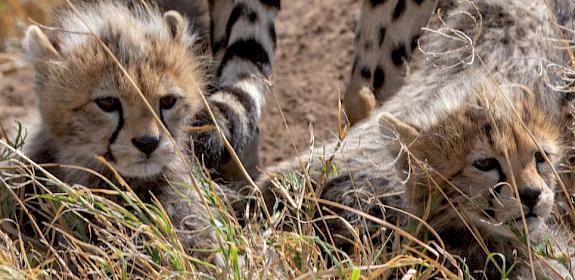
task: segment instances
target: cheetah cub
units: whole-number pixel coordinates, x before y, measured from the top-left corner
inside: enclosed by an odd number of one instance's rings
[[[474,279],[570,279],[568,270],[574,267],[572,260],[559,261],[562,253],[570,257],[574,252],[574,234],[561,226],[552,214],[562,199],[557,177],[554,171],[559,169],[563,153],[566,129],[564,116],[573,93],[557,92],[548,82],[567,83],[549,70],[555,65],[567,65],[566,55],[562,49],[552,47],[546,38],[562,38],[555,23],[570,28],[575,27],[575,6],[572,1],[500,1],[496,0],[446,1],[441,19],[434,18],[430,24],[431,32],[425,32],[418,42],[425,53],[413,57],[410,63],[411,71],[405,79],[405,84],[394,97],[383,103],[374,116],[350,129],[345,140],[310,150],[320,153],[306,155],[308,176],[301,175],[302,180],[312,177],[316,193],[322,199],[336,202],[403,227],[423,241],[433,240],[451,254],[464,261]],[[390,235],[382,226],[343,208],[330,205],[328,210],[317,207],[326,215],[338,214],[343,219],[317,219],[316,225],[323,237],[349,253],[358,242],[372,239],[374,244],[385,242]],[[298,172],[301,160],[293,160],[276,167],[278,184],[265,177],[261,185],[268,206],[279,206],[289,192],[274,186],[291,186],[294,171]],[[325,171],[336,165],[337,176]],[[298,211],[294,203],[282,203]],[[284,181],[286,169],[290,175]]]
[[[171,182],[190,182],[190,173],[170,139],[171,137],[185,154],[188,134],[186,130],[191,119],[202,107],[201,95],[204,83],[200,61],[194,50],[195,35],[189,30],[187,20],[173,10],[162,15],[152,7],[127,7],[115,0],[76,5],[76,10],[63,8],[57,16],[57,31],[45,33],[37,26],[29,27],[25,41],[28,56],[36,69],[35,87],[41,119],[26,148],[27,153],[36,163],[56,163],[93,169],[112,181],[115,175],[95,156],[101,156],[122,176],[130,187],[146,202],[151,202],[150,193],[159,199],[178,231],[178,236],[185,248],[214,245],[212,234],[206,216],[207,211],[200,202],[198,194],[192,191],[174,190]],[[90,187],[106,187],[101,179],[84,171],[72,168],[51,168],[51,172],[65,182]]]

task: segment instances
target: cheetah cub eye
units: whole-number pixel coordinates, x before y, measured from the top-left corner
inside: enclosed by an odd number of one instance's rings
[[[117,111],[121,109],[121,103],[119,99],[114,97],[102,97],[97,99],[96,98],[95,102],[98,107],[105,112],[113,112]]]
[[[472,165],[477,169],[481,171],[486,172],[493,170],[499,167],[499,163],[497,159],[493,158],[487,158],[483,159],[479,159],[474,161]]]
[[[534,156],[535,158],[535,160],[537,164],[544,163],[545,161],[545,156],[539,151],[537,151]],[[544,153],[548,156],[547,157],[549,156],[547,152]]]
[[[178,96],[171,94],[169,95],[167,95],[160,98],[159,104],[161,109],[164,110],[168,110],[174,107],[174,106],[178,100]]]

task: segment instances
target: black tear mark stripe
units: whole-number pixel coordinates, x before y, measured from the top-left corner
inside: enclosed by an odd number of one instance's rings
[[[230,45],[226,51],[217,72],[217,76],[220,77],[224,68],[227,66],[228,62],[234,58],[238,58],[247,60],[254,64],[265,77],[271,77],[272,72],[270,57],[267,52],[264,48],[259,42],[252,38],[253,39],[245,39],[239,40]]]
[[[115,130],[111,136],[109,142],[109,144],[113,144],[115,142],[120,131],[123,127],[124,124],[123,111],[122,107],[119,107],[118,111],[118,118],[119,116],[118,124]]]
[[[121,129],[122,129],[124,125],[123,110],[120,106],[117,112],[118,114],[118,124],[115,130],[112,134],[109,140],[109,143],[107,149],[107,153],[106,158],[113,162],[115,162],[115,158],[111,152],[111,148],[110,147],[116,140],[118,136]]]
[[[498,173],[499,179],[498,178],[498,183],[503,183],[507,182],[506,176],[500,164],[498,163],[496,167],[496,169]]]
[[[163,110],[161,108],[159,111],[159,116],[162,123],[164,127],[166,127],[169,131],[169,129],[165,121],[163,114]],[[170,132],[171,134],[171,131]]]

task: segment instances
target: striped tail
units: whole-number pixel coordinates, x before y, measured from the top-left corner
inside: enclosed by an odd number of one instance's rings
[[[217,87],[208,97],[209,104],[221,129],[246,168],[253,177],[256,173],[256,168],[259,163],[258,148],[258,124],[266,97],[272,90],[271,79],[273,59],[276,45],[275,20],[280,8],[280,0],[211,0],[210,5],[212,50],[218,65],[216,73]],[[241,175],[216,130],[192,133],[195,155],[223,178],[234,180],[240,179]],[[193,126],[203,126],[213,124],[208,112],[204,110],[194,119]]]

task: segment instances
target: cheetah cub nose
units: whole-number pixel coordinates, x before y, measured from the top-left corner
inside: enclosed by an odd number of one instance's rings
[[[159,145],[161,139],[157,136],[139,136],[141,137],[136,137],[131,140],[134,145],[137,148],[142,152],[149,156]]]
[[[540,193],[541,195],[541,190],[538,189],[528,188],[521,191],[520,191],[519,195],[522,203],[526,206],[530,208],[530,210],[536,205],[539,199]]]

